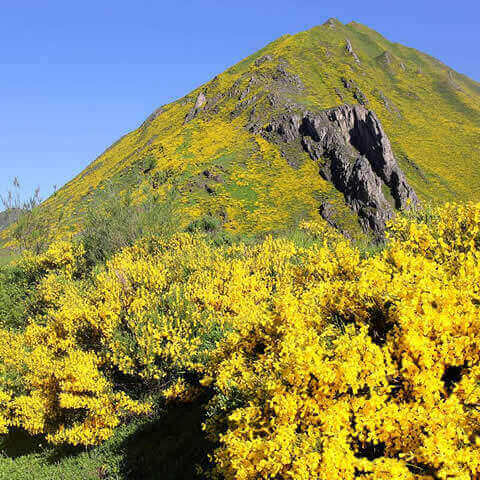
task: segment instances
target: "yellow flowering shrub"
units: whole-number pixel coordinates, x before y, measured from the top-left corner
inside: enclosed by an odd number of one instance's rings
[[[325,252],[308,252],[308,263],[293,267],[287,277],[279,276],[267,310],[247,327],[250,337],[245,330],[245,322],[219,346],[219,357],[211,367],[219,397],[236,397],[241,405],[218,416],[228,415],[227,427],[219,435],[221,445],[216,454],[217,469],[226,479],[289,478],[302,479],[405,478],[480,478],[480,205],[447,205],[438,212],[438,221],[429,226],[404,218],[393,225],[389,245],[382,254],[364,260],[345,242],[337,244],[330,256]]]
[[[480,479],[480,204],[445,205],[434,212],[429,223],[412,216],[398,218],[390,228],[388,241],[383,251],[367,257],[344,238],[312,222],[300,226],[308,241],[269,237],[256,244],[239,243],[216,247],[200,236],[180,233],[168,241],[149,238],[121,252],[89,276],[83,276],[82,253],[75,244],[53,245],[47,254],[23,260],[26,268],[41,272],[37,299],[44,306],[22,332],[0,332],[0,433],[17,426],[56,443],[97,444],[112,434],[116,426],[130,415],[147,414],[151,406],[150,392],[161,392],[165,402],[189,402],[197,395],[208,391],[205,430],[219,445],[214,455],[216,475],[227,480],[280,479]]]
[[[81,272],[82,252],[78,246],[69,244],[54,245],[42,256],[24,256],[20,264],[35,278],[41,275],[37,283],[37,306],[40,313],[20,332],[1,332],[0,339],[0,425],[4,431],[7,426],[20,427],[33,434],[43,433],[52,443],[97,444],[109,437],[122,419],[130,415],[148,413],[151,407],[150,402],[140,394],[160,385],[166,398],[183,396],[184,401],[192,396],[196,386],[181,381],[181,374],[196,375],[203,367],[204,359],[203,352],[222,331],[215,315],[209,317],[196,307],[197,293],[183,281],[189,276],[198,275],[198,283],[202,282],[202,274],[216,254],[205,242],[183,233],[167,243],[160,241],[145,241],[118,254],[90,279],[74,278]]]
[[[63,272],[69,279],[74,276],[80,274],[84,266],[84,261],[83,256],[84,252],[82,244],[73,243],[68,241],[56,241],[50,245],[44,253],[36,255],[28,251],[25,251],[21,260],[20,264],[25,271],[33,277],[44,275],[49,272]]]

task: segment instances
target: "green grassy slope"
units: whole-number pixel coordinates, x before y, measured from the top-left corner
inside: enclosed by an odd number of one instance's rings
[[[356,220],[332,185],[320,177],[317,165],[299,148],[291,150],[266,141],[257,131],[286,105],[315,111],[344,103],[363,102],[379,116],[390,139],[400,165],[421,199],[431,201],[480,199],[480,84],[453,71],[437,60],[416,50],[389,41],[368,27],[353,22],[347,25],[331,20],[320,26],[293,36],[283,36],[183,98],[158,110],[136,130],[124,136],[94,161],[80,174],[44,203],[43,213],[53,225],[62,225],[54,230],[58,235],[79,229],[83,212],[94,191],[103,188],[109,179],[122,182],[140,198],[151,190],[161,200],[173,190],[179,193],[177,200],[182,223],[186,226],[193,220],[208,214],[220,218],[227,230],[242,232],[260,232],[284,230],[304,219],[317,219],[320,200],[328,199],[337,206],[342,222],[355,230]],[[206,102],[192,121],[184,122],[201,92],[205,94]],[[133,169],[141,173],[132,183],[126,173]],[[346,50],[347,38],[351,43],[355,56]]]

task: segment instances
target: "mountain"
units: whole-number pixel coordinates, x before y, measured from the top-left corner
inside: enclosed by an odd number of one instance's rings
[[[55,227],[55,232],[74,231],[80,227],[82,214],[95,193],[113,181],[141,199],[147,189],[162,201],[174,191],[178,218],[184,227],[206,215],[216,217],[231,232],[263,232],[284,230],[304,219],[323,219],[352,235],[368,229],[380,234],[394,210],[421,202],[457,200],[480,200],[480,84],[453,70],[431,56],[390,41],[368,27],[354,22],[344,25],[334,18],[322,25],[295,35],[285,35],[182,98],[153,112],[139,128],[118,140],[83,171],[43,204],[42,211]]]

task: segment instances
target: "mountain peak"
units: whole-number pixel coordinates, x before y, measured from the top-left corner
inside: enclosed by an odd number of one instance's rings
[[[343,25],[337,18],[331,17],[326,22],[325,21],[323,25],[328,27],[334,29],[338,26],[342,26]]]

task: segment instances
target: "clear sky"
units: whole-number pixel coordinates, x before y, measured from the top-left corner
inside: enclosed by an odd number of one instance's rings
[[[368,25],[393,41],[417,48],[438,58],[456,70],[480,81],[479,43],[480,7],[477,0],[438,1],[428,0],[405,1],[313,0],[184,0],[180,1],[104,0],[63,1],[45,0],[0,0],[0,194],[16,175],[29,191],[39,185],[44,196],[51,194],[53,184],[62,185],[85,167],[108,146],[125,133],[135,128],[156,108],[185,94],[281,35],[306,30],[334,16],[345,24],[353,20]]]

